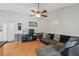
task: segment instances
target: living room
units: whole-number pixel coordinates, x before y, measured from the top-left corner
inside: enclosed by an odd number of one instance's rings
[[[79,17],[79,4],[77,3],[0,3],[0,20],[1,18],[0,23],[0,53],[1,51],[0,55],[5,56],[70,56],[74,55],[75,56],[79,56],[79,53],[76,53],[72,52],[74,53],[69,52],[67,53],[63,52],[65,50],[62,49],[67,49],[63,47],[65,47],[65,46],[68,48],[68,47],[72,49],[70,50],[69,48],[70,52],[71,50],[73,51],[72,47],[73,49],[75,46],[78,50],[79,44],[78,46],[79,40],[78,42],[79,36],[79,29],[78,25],[79,19],[78,21]],[[61,50],[59,51],[58,51],[54,50],[56,49]],[[66,45],[68,45],[67,47]],[[53,49],[52,47],[53,45]],[[61,52],[60,51],[61,51],[63,51]]]

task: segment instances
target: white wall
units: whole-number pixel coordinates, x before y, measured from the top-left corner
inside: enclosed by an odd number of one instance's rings
[[[2,10],[0,8],[0,24],[6,23],[5,22],[9,23],[13,22],[11,23],[16,23],[21,22],[23,25],[23,29],[25,26],[28,27],[28,22],[30,21],[39,22],[37,21],[41,22],[35,17],[32,17],[28,16],[31,14],[27,14],[29,15],[22,13],[19,13],[15,12]]]
[[[48,24],[46,24],[47,30],[44,30],[47,32],[61,34],[74,35],[75,35],[79,36],[79,4],[75,4],[77,5],[68,6],[70,7],[63,8],[51,13],[49,16],[51,17],[47,18],[50,20],[48,21],[47,19]]]
[[[75,35],[79,35],[79,25],[78,27],[79,23],[79,4],[77,4],[64,8],[57,10],[54,12],[52,12],[48,13],[48,17],[46,18],[37,19],[36,17],[29,17],[29,15],[21,13],[18,13],[10,11],[0,10],[0,24],[2,24],[6,22],[9,23],[16,23],[21,22],[22,24],[22,29],[26,29],[29,28],[28,23],[30,21],[38,22],[37,27],[32,27],[37,30],[34,31],[37,32],[42,32],[51,33],[62,34]],[[15,29],[17,29],[16,27]]]
[[[22,23],[22,29],[28,29],[32,27],[29,27],[28,22],[31,21],[38,22],[37,18],[35,17],[29,17],[29,15],[21,13],[18,13],[10,11],[0,10],[0,25],[3,25],[5,23],[12,23],[16,24],[15,27],[15,32],[17,32],[17,23],[20,22]],[[37,29],[38,27],[39,26],[35,27],[33,27],[31,28]],[[2,35],[0,33],[0,38],[2,38],[2,36],[5,37]],[[6,33],[7,35],[12,33],[11,32],[7,33],[9,32]],[[9,27],[8,31],[11,30]],[[37,32],[39,30],[34,30]],[[14,39],[9,39],[11,40],[15,39],[13,38]],[[9,37],[9,36],[8,35],[8,37]],[[10,37],[11,37],[11,36],[10,35]],[[3,40],[4,40],[4,39],[3,38]]]

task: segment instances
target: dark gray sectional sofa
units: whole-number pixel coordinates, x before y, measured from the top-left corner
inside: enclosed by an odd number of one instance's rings
[[[76,36],[69,36],[69,35],[60,35],[60,34],[47,34],[46,37],[44,37],[44,38],[40,39],[41,42],[45,43],[46,45],[45,47],[36,49],[36,51],[38,56],[69,56],[70,55],[71,56],[71,55],[79,56],[78,48],[79,49],[79,37],[76,37]],[[73,46],[72,47],[66,47],[66,45],[70,44],[70,43],[74,43],[75,40],[77,43],[73,45],[73,44],[72,44]],[[77,51],[76,53],[75,52],[72,52],[73,50],[76,50]],[[58,35],[58,37],[55,37],[55,35]],[[60,37],[58,38],[58,37]],[[69,43],[68,42],[69,42]]]

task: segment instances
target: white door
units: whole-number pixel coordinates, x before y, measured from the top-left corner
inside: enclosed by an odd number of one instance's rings
[[[8,41],[13,41],[14,40],[15,28],[16,28],[15,23],[4,23],[4,29],[5,27],[4,31],[5,33],[4,37],[5,35],[5,40]]]

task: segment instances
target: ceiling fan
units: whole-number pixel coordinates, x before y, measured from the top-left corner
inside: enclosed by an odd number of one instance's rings
[[[47,17],[47,10],[39,10],[39,2],[38,5],[38,10],[37,11],[33,10],[31,10],[33,13],[34,14],[29,16],[34,16],[38,17],[38,18],[42,16],[43,17]]]

